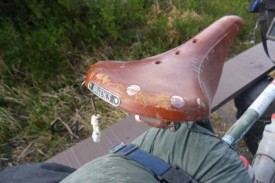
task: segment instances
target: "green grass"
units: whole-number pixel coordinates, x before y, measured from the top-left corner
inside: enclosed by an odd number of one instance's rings
[[[89,124],[90,118],[94,111],[91,99],[91,93],[81,85],[89,65],[99,60],[113,59],[120,60],[126,60],[137,59],[154,55],[175,47],[189,39],[211,23],[224,15],[233,14],[241,16],[245,22],[244,28],[232,47],[229,55],[232,56],[248,48],[256,17],[247,12],[248,2],[244,1],[220,0],[203,1],[193,0],[152,1],[148,0],[114,1],[107,0],[97,1],[93,0],[89,1],[54,1],[48,5],[46,0],[40,2],[19,0],[18,16],[7,15],[0,18],[0,24],[2,28],[0,32],[0,152],[0,168],[15,165],[19,163],[43,161],[51,157],[58,152],[62,151],[78,141],[91,135],[92,130]],[[97,110],[103,117],[104,128],[127,114],[109,106],[95,98]],[[77,119],[80,124],[79,139],[73,138],[65,131],[52,134],[50,128],[50,123],[56,119],[60,119],[71,126]]]

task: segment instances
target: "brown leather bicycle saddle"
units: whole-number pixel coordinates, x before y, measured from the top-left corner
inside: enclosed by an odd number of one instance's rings
[[[120,61],[101,61],[91,66],[86,76],[85,85],[95,94],[115,106],[119,106],[129,112],[145,117],[157,119],[161,121],[177,121],[182,122],[191,120],[195,121],[207,118],[210,113],[211,104],[217,88],[221,74],[225,58],[232,40],[239,32],[243,25],[241,18],[234,16],[225,16],[215,22],[193,38],[181,45],[164,53],[151,57],[139,60],[126,62]]]

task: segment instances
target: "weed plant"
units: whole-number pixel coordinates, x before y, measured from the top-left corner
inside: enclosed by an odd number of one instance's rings
[[[232,14],[241,16],[245,22],[245,26],[230,52],[230,57],[249,47],[249,43],[256,17],[247,12],[248,6],[247,1],[227,0],[205,0],[201,1],[195,0],[158,0],[120,0],[77,0],[73,1],[69,0],[13,0],[9,1],[0,1],[0,122],[0,168],[15,165],[19,163],[43,161],[51,157],[58,152],[62,151],[76,142],[89,136],[92,130],[89,124],[90,117],[94,112],[91,93],[87,89],[80,87],[89,66],[97,61],[106,59],[123,60],[137,59],[154,55],[179,45],[189,39],[210,24],[222,16]],[[104,128],[126,114],[105,104],[98,99],[94,99],[98,112],[103,116]],[[79,138],[72,138],[65,130],[58,133],[51,133],[51,123],[55,120],[60,120],[71,126],[75,121],[79,122],[80,130],[78,134]]]

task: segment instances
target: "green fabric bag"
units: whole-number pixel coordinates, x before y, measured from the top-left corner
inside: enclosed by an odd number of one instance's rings
[[[181,125],[181,126],[175,133],[168,130],[152,128],[132,142],[141,148],[140,149],[151,153],[170,164],[178,167],[185,171],[192,176],[199,182],[216,183],[247,183],[251,182],[249,175],[237,153],[226,144],[206,129],[196,124],[190,122]],[[63,180],[62,183],[77,182],[158,182],[158,181],[151,172],[136,162],[126,157],[115,154],[111,154],[96,159],[88,163]]]

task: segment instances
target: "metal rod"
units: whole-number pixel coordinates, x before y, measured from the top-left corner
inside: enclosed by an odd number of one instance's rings
[[[223,137],[222,139],[230,145],[234,146],[235,145],[239,142],[251,127],[263,114],[275,98],[275,79],[273,79],[273,80],[264,90],[250,106],[245,112],[229,130]]]

